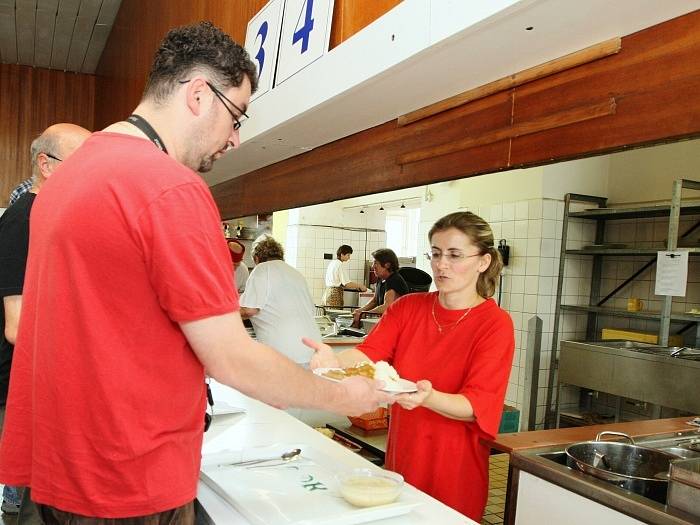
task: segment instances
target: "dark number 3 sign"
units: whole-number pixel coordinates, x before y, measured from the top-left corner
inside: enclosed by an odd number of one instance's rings
[[[333,0],[272,0],[252,18],[248,24],[245,47],[257,65],[259,77],[259,88],[253,98],[257,98],[322,56],[328,49],[333,8]]]

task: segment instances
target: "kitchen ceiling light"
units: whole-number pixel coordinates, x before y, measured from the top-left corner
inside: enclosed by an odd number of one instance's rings
[[[384,211],[384,209],[383,205],[380,205],[379,211]]]
[[[401,209],[405,209],[406,207],[404,203],[402,203],[400,207]]]
[[[365,213],[363,208],[362,210],[361,208],[360,213],[363,214]]]

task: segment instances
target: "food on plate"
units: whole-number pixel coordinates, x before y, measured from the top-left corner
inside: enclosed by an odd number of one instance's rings
[[[382,380],[387,384],[399,382],[399,376],[395,369],[390,364],[385,361],[380,361],[374,364],[370,362],[364,361],[352,367],[341,369],[332,369],[325,371],[322,375],[331,379],[340,380],[353,376],[359,375],[364,377]]]
[[[331,429],[324,427],[314,427],[315,429],[316,430],[325,436],[329,438],[334,438],[335,432]]]
[[[384,381],[387,385],[393,382],[398,382],[400,378],[396,370],[390,364],[385,361],[379,361],[375,363],[374,378],[380,380]]]
[[[403,476],[387,471],[377,471],[370,469],[357,468],[337,475],[340,493],[346,501],[358,507],[368,507],[393,503],[399,496],[403,483]]]

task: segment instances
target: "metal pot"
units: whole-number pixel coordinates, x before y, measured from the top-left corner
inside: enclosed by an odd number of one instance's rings
[[[665,502],[668,485],[668,473],[671,461],[681,458],[676,455],[636,445],[633,439],[627,434],[616,432],[604,431],[597,435],[595,441],[582,442],[568,446],[565,451],[567,456],[567,465],[623,488],[658,501]],[[611,435],[623,437],[629,440],[630,444],[625,443],[601,441],[603,435]]]

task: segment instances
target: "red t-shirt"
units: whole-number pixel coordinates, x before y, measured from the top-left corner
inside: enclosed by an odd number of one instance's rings
[[[481,438],[494,436],[498,431],[514,350],[514,329],[510,316],[491,299],[472,309],[457,325],[451,325],[464,315],[465,310],[446,310],[435,301],[436,293],[413,293],[405,296],[393,303],[359,349],[374,361],[385,360],[393,365],[401,377],[414,381],[426,379],[431,381],[434,389],[445,393],[462,394],[471,402],[476,416],[476,422],[465,422],[445,417],[421,407],[408,412],[396,404],[392,407],[386,459],[386,467],[402,474],[408,482],[446,504],[477,521],[481,519],[488,495],[488,447],[481,443]],[[432,314],[433,305],[443,333],[439,332]]]
[[[228,249],[219,226],[219,214],[209,190],[200,177],[160,151],[148,140],[111,133],[96,133],[51,176],[37,196],[30,220],[30,246],[21,322],[12,370],[4,433],[0,449],[0,480],[9,485],[31,486],[33,500],[76,514],[112,518],[148,515],[185,504],[195,497],[201,454],[205,404],[204,371],[177,323],[237,311],[238,301],[231,277]]]

